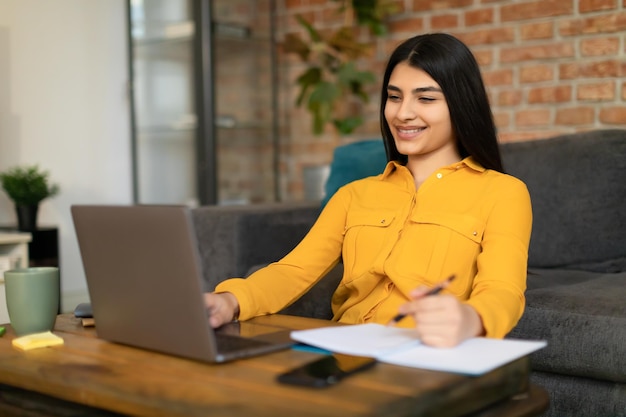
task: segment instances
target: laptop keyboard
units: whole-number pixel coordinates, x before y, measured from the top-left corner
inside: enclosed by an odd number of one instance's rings
[[[269,344],[267,342],[258,340],[225,334],[217,333],[216,336],[216,340],[218,352],[228,352],[239,351],[243,349],[255,348],[256,347],[266,346]]]

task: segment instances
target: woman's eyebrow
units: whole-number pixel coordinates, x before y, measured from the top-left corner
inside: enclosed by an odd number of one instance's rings
[[[432,86],[428,86],[424,87],[419,87],[412,90],[413,94],[427,92],[440,92],[441,94],[442,90],[440,88]]]
[[[442,91],[440,88],[432,86],[427,86],[425,87],[419,87],[412,90],[413,95],[414,94],[426,92],[437,92],[441,93]],[[388,85],[387,90],[401,92],[400,88],[397,87],[393,85]]]

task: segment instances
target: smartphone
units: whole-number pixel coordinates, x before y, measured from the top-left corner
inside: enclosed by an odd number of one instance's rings
[[[376,359],[368,357],[357,356],[341,354],[331,354],[279,375],[277,378],[280,383],[320,388],[329,386],[335,384],[344,378],[359,371],[367,369],[371,367],[376,363]]]

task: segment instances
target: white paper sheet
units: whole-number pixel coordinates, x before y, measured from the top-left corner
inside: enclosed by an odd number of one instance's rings
[[[453,348],[435,348],[424,345],[417,339],[412,329],[390,327],[378,324],[347,325],[291,332],[291,337],[296,341],[334,352],[354,355],[374,357],[383,362],[397,365],[472,375],[480,375],[544,347],[548,344],[544,341],[535,341],[506,339],[472,338]]]

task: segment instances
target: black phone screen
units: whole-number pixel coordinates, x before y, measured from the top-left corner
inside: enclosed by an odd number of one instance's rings
[[[335,384],[345,377],[358,371],[366,369],[374,365],[376,362],[375,358],[340,354],[332,354],[306,364],[282,374],[278,375],[278,381],[282,383],[315,387],[323,387]]]

